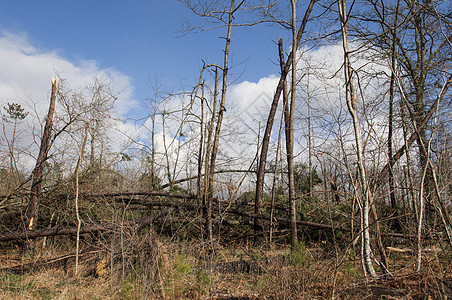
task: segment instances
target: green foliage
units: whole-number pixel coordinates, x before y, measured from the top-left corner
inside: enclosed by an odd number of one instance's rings
[[[4,116],[4,120],[6,121],[15,120],[13,121],[21,120],[25,119],[25,118],[28,114],[28,112],[25,112],[24,108],[22,108],[20,104],[14,103],[9,103],[9,102],[6,104],[8,105],[3,107],[6,112],[8,116]]]
[[[248,191],[241,194],[241,195],[238,200],[238,202],[240,202],[244,204],[254,204],[255,200],[255,191]],[[263,203],[268,203],[271,201],[271,197],[269,194],[265,193],[263,193]]]
[[[175,277],[179,279],[184,275],[189,273],[191,271],[191,267],[187,260],[187,256],[185,255],[178,255],[176,258],[176,259],[173,266],[175,273]]]
[[[358,256],[356,252],[356,249],[353,247],[351,247],[349,251],[348,255],[350,259],[356,259]]]
[[[49,289],[42,289],[38,290],[37,290],[31,293],[34,299],[49,300],[54,299],[55,297],[55,291],[53,291]]]
[[[161,190],[161,184],[162,180],[155,174],[153,174],[150,172],[145,172],[140,176],[139,181],[139,186],[140,186],[142,190],[150,190],[148,191],[155,190]]]
[[[206,292],[204,291],[208,290],[211,285],[211,280],[209,275],[206,271],[200,270],[196,272],[196,280],[198,287],[201,292]]]
[[[449,247],[445,249],[442,254],[442,260],[448,264],[451,264],[452,262],[452,248],[450,247]]]
[[[188,191],[187,190],[183,188],[178,185],[176,185],[172,186],[169,190],[171,192],[177,193],[188,194]]]
[[[293,264],[299,266],[304,266],[308,265],[311,261],[312,257],[304,242],[300,241],[299,240],[289,254],[289,261]]]
[[[19,294],[23,291],[35,288],[36,284],[32,281],[28,282],[25,281],[24,276],[15,274],[0,274],[0,290],[7,291],[11,291],[17,294]]]
[[[351,247],[348,253],[346,261],[344,261],[343,266],[343,270],[344,274],[348,274],[357,279],[362,278],[363,274],[362,272],[361,265],[356,263],[360,261],[359,255],[354,247]]]
[[[314,186],[323,182],[322,181],[319,176],[316,169],[315,168],[311,170],[311,176],[309,173],[309,168],[305,164],[299,163],[294,166],[295,192],[301,194],[306,194],[310,193],[310,186],[309,188],[310,180],[310,175],[312,178],[312,182],[313,186]]]
[[[139,296],[143,294],[144,289],[137,278],[127,278],[122,281],[121,285],[120,298],[123,299],[136,299],[140,298]]]
[[[357,267],[354,261],[351,261],[344,263],[344,274],[348,274],[357,279],[362,278],[363,275],[360,267]]]

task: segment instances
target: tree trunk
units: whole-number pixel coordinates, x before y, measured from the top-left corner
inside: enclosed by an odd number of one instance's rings
[[[75,268],[75,275],[78,276],[79,254],[80,231],[81,227],[81,220],[79,212],[79,172],[81,165],[87,139],[90,128],[91,122],[88,124],[86,124],[84,134],[82,138],[82,142],[76,166],[75,173],[75,184],[76,188],[75,201],[75,206],[77,222],[76,247]]]
[[[355,103],[355,99],[352,76],[352,70],[349,53],[347,34],[347,16],[345,2],[346,1],[342,0],[338,1],[339,11],[339,16],[341,24],[341,28],[343,41],[344,61],[344,69],[346,85],[346,100],[348,109],[353,121],[356,148],[357,160],[361,184],[363,201],[362,213],[363,243],[363,251],[365,267],[369,276],[373,277],[377,277],[377,276],[372,263],[369,226],[369,201],[370,191],[367,182],[363,156],[363,149],[359,124]]]
[[[227,88],[227,83],[229,56],[229,51],[231,39],[231,33],[232,29],[233,17],[234,12],[239,8],[234,8],[234,0],[231,0],[231,3],[228,15],[228,25],[225,48],[224,53],[223,74],[222,83],[221,98],[219,107],[219,111],[211,154],[209,170],[209,182],[207,198],[208,214],[208,238],[211,243],[213,241],[212,224],[211,215],[212,211],[211,208],[212,198],[214,193],[213,180],[217,153],[218,151],[220,134],[222,125],[223,117],[225,109],[225,105]]]
[[[389,96],[389,105],[388,128],[388,153],[389,163],[391,166],[389,169],[389,176],[388,180],[389,188],[389,195],[391,206],[394,212],[395,220],[393,224],[395,229],[399,231],[401,230],[400,221],[398,218],[398,214],[397,205],[395,197],[394,176],[393,167],[395,163],[393,161],[393,151],[392,147],[393,127],[393,117],[394,95],[395,74],[396,66],[396,44],[397,46],[396,37],[396,31],[398,20],[398,16],[400,0],[399,0],[397,4],[395,19],[394,24],[394,28],[392,31],[391,59],[391,72]]]
[[[261,152],[259,159],[259,164],[256,185],[255,208],[255,213],[260,214],[262,202],[265,168],[271,132],[277,105],[285,84],[288,73],[293,62],[293,51],[291,51],[284,66],[281,70],[281,74],[273,99],[265,131],[263,138]],[[311,0],[297,34],[294,42],[293,49],[297,48],[302,36],[310,14],[316,1],[315,0]],[[255,243],[258,244],[262,242],[263,234],[263,229],[260,220],[254,220],[255,228]]]
[[[391,163],[394,164],[398,161],[409,148],[413,143],[413,142],[417,140],[417,133],[413,132],[402,147],[394,154],[392,160],[386,164],[380,172],[377,179],[372,187],[374,189],[384,182],[387,177],[389,173],[389,169],[393,166]],[[449,88],[452,83],[452,75],[450,75],[445,83],[444,83],[440,93],[430,109],[425,115],[422,121],[419,125],[416,124],[418,129],[420,128],[424,128],[437,109],[439,104],[444,96],[445,96]]]
[[[292,51],[293,57],[292,61],[291,84],[291,98],[289,108],[289,121],[288,123],[289,127],[286,135],[287,155],[289,187],[289,206],[290,224],[291,244],[292,248],[295,248],[297,240],[296,212],[295,191],[294,164],[294,124],[295,104],[296,96],[297,74],[297,52],[299,40],[297,40],[296,27],[296,0],[291,0],[292,14]]]
[[[271,132],[280,96],[280,95],[274,97],[271,106],[264,134],[258,168],[256,187],[255,202],[254,212],[256,215],[260,215],[262,211],[261,207],[262,207],[263,190],[265,170]],[[254,218],[254,241],[255,245],[260,245],[263,241],[263,231],[262,220],[259,218]],[[287,69],[282,67],[281,70],[281,78],[287,76]],[[280,54],[282,51],[282,38],[279,38],[278,45]],[[285,81],[281,81],[277,88],[277,91],[281,83],[285,86]],[[284,59],[280,63],[283,67],[284,63]]]
[[[52,87],[50,103],[43,134],[41,141],[40,149],[36,165],[33,171],[33,177],[31,191],[31,195],[27,210],[27,230],[34,230],[37,226],[39,203],[41,199],[42,189],[42,180],[44,168],[44,163],[47,159],[47,155],[50,147],[50,143],[52,131],[53,121],[55,113],[56,104],[57,84],[57,80],[52,77]]]
[[[211,146],[212,136],[214,128],[215,116],[217,107],[218,81],[218,68],[215,68],[214,89],[214,94],[212,107],[211,118],[209,125],[207,140],[206,144],[205,159],[204,184],[204,191],[202,197],[202,208],[205,221],[205,231],[207,235],[207,238],[213,237],[212,232],[213,228],[212,221],[212,204],[213,192],[212,190],[212,196],[209,196],[210,187],[213,191],[213,188],[210,183],[213,178],[212,172],[216,173],[215,170],[210,171],[210,163],[209,158],[211,151]]]

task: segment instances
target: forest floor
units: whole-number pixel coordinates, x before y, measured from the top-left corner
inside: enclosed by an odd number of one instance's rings
[[[31,263],[42,262],[68,253],[60,247],[50,247],[31,258],[20,254],[19,247],[9,244],[1,244],[0,253],[0,299],[452,299],[452,265],[451,254],[434,247],[425,252],[421,271],[417,274],[413,270],[415,258],[411,249],[389,248],[390,274],[371,280],[364,277],[360,259],[351,251],[342,251],[320,244],[301,245],[294,251],[290,252],[286,246],[275,246],[270,249],[258,249],[244,246],[216,247],[214,251],[195,242],[185,243],[172,241],[158,245],[157,264],[149,264],[155,267],[146,268],[146,263],[136,264],[139,260],[124,256],[113,260],[108,253],[99,251],[81,258],[80,271],[78,276],[74,275],[74,264],[72,260],[65,260],[63,264],[43,264],[38,268],[9,271],[5,268]],[[378,274],[382,274],[381,270],[377,269]],[[135,263],[133,268],[127,267]]]

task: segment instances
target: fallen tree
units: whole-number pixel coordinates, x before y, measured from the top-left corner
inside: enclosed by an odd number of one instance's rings
[[[148,197],[166,197],[182,199],[195,199],[196,195],[181,193],[177,193],[165,191],[125,191],[123,192],[116,192],[104,193],[106,192],[98,193],[81,193],[79,196],[82,198],[104,198],[125,197],[143,196]],[[56,197],[60,198],[75,197],[75,195],[69,194],[61,194]]]
[[[41,237],[63,235],[73,235],[77,233],[77,226],[71,226],[67,227],[63,227],[45,228],[32,230],[18,230],[0,233],[0,242],[10,241],[14,240],[18,240],[33,239]],[[104,222],[98,224],[82,225],[80,228],[80,234],[93,233],[101,231],[112,230],[119,225],[112,222]],[[157,216],[155,213],[154,215],[143,217],[137,220],[124,222],[124,226],[128,226],[131,227],[136,226],[140,228],[144,226],[149,225]]]
[[[6,232],[0,232],[0,242],[16,240],[34,239],[40,237],[64,235],[75,235],[77,231],[77,226],[69,226],[67,227],[60,227],[36,229],[32,231],[28,230],[17,230]],[[142,199],[133,198],[126,204],[137,204],[149,207],[171,207],[193,211],[197,210],[199,206],[197,203],[181,201]],[[163,217],[168,217],[168,210],[160,210],[158,211],[152,211],[150,216],[146,216],[135,220],[126,221],[121,225],[124,227],[136,227],[138,230],[158,220]],[[89,224],[81,226],[79,234],[94,233],[102,231],[113,230],[118,227],[118,223],[110,222],[103,222],[96,224]],[[301,220],[297,220],[297,225],[332,231],[351,232],[351,229],[343,226],[327,224]],[[270,216],[245,211],[245,210],[236,208],[232,206],[222,212],[222,215],[229,214],[253,219],[258,218],[264,220],[270,221]],[[170,217],[166,219],[166,222],[196,223],[202,221],[202,218],[195,218],[189,216],[185,217]],[[152,192],[129,192],[125,193],[110,193],[109,196],[116,196],[137,195],[146,196],[159,194]],[[385,233],[382,235],[410,239],[415,237],[415,235],[391,233]],[[273,217],[274,222],[282,224],[289,224],[290,220],[286,218],[277,217]],[[217,222],[234,225],[232,221],[217,217]],[[173,194],[181,197],[190,195],[177,194]],[[98,196],[106,194],[92,194],[90,196]],[[124,199],[116,199],[116,201],[121,201]]]

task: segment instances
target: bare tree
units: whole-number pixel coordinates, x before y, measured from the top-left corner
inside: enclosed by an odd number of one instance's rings
[[[218,27],[214,25],[213,27],[203,28],[193,26],[187,29],[187,31],[194,30],[208,30],[214,28],[223,27],[227,28],[225,39],[225,47],[223,53],[223,64],[221,68],[222,72],[222,81],[218,114],[215,127],[208,165],[207,192],[206,196],[207,214],[211,214],[209,209],[214,193],[214,183],[213,179],[215,171],[215,166],[220,142],[220,136],[224,116],[226,101],[228,81],[229,63],[229,56],[231,40],[231,35],[234,22],[234,15],[246,1],[242,1],[236,4],[234,0],[230,0],[228,8],[225,4],[214,2],[211,3],[202,1],[189,1],[187,0],[183,2],[197,15],[208,20],[219,23]],[[208,230],[207,231],[208,238],[211,242],[213,239],[211,225],[207,225]]]
[[[292,50],[289,55],[286,62],[284,64],[284,57],[280,54],[281,74],[273,99],[265,131],[263,137],[261,152],[259,159],[256,187],[255,206],[255,214],[259,215],[261,211],[265,170],[270,138],[277,106],[285,85],[287,76],[292,65],[292,95],[289,109],[289,104],[284,104],[285,110],[289,111],[288,115],[285,114],[286,122],[286,142],[288,154],[287,153],[288,161],[292,161],[292,169],[289,169],[289,187],[292,183],[292,189],[289,188],[289,196],[290,208],[292,245],[294,245],[297,239],[296,234],[296,215],[294,195],[293,160],[293,123],[295,102],[296,82],[296,64],[295,62],[297,48],[309,19],[310,14],[316,1],[311,0],[307,8],[302,22],[297,33],[296,24],[296,2],[292,2]],[[255,218],[255,244],[261,244],[263,236],[263,229],[260,218]],[[282,40],[280,39],[278,48],[282,49]]]
[[[396,38],[397,34],[396,32],[398,20],[400,0],[397,3],[397,5],[393,29],[392,32],[391,58],[391,74],[389,92],[389,104],[388,127],[388,151],[389,163],[391,166],[389,169],[389,178],[388,182],[389,186],[389,195],[391,206],[394,211],[395,221],[397,228],[400,232],[401,227],[400,224],[400,220],[398,219],[397,206],[395,192],[394,173],[392,165],[394,165],[393,160],[393,128],[394,106],[394,99],[395,93],[394,89],[395,83],[396,57],[396,44],[397,46]]]
[[[82,141],[79,152],[79,156],[77,160],[75,171],[75,201],[74,199],[75,204],[75,208],[77,223],[76,246],[76,254],[75,271],[75,275],[78,276],[79,260],[80,238],[80,233],[81,225],[82,221],[80,217],[79,206],[79,173],[82,161],[88,135],[91,123],[91,121],[85,125],[84,135],[83,133]]]
[[[428,163],[427,154],[422,149],[422,145],[426,145],[429,138],[429,117],[432,107],[436,105],[436,96],[441,92],[443,77],[449,77],[451,64],[450,57],[452,45],[450,41],[452,29],[450,11],[450,7],[444,6],[442,1],[429,1],[412,0],[408,1],[369,1],[363,2],[362,9],[355,17],[358,22],[354,23],[353,30],[358,38],[366,45],[381,56],[383,60],[390,61],[391,73],[399,72],[406,94],[407,105],[412,108],[414,121],[419,131],[419,135],[414,134],[408,139],[409,143],[412,136],[417,144],[417,154],[420,170],[424,170]],[[435,196],[432,170],[428,169],[425,179],[425,194]],[[393,174],[391,170],[385,167],[384,171],[390,181]],[[389,165],[394,165],[395,163],[390,154]],[[394,82],[393,75],[391,75],[391,86]],[[396,152],[392,157],[398,156]],[[391,190],[390,194],[391,198],[393,194]]]
[[[219,145],[220,133],[224,115],[226,98],[227,88],[228,83],[227,79],[229,67],[229,53],[234,12],[237,10],[244,1],[242,1],[236,8],[235,4],[235,0],[231,0],[230,5],[229,11],[227,13],[228,17],[227,24],[227,33],[225,39],[226,40],[224,52],[224,58],[222,70],[223,72],[222,77],[222,81],[221,96],[219,106],[219,111],[216,126],[212,147],[209,168],[209,173],[208,192],[207,197],[209,197],[208,203],[209,201],[211,203],[214,192],[213,181],[216,159],[218,151]],[[211,242],[213,240],[212,231],[210,228],[208,233],[209,239]]]
[[[344,58],[344,69],[346,89],[346,101],[349,112],[352,117],[355,137],[356,153],[358,161],[358,164],[363,201],[362,214],[363,230],[362,235],[364,250],[364,262],[367,273],[372,277],[376,277],[377,275],[372,263],[369,226],[369,202],[371,197],[366,175],[363,157],[363,148],[361,138],[361,134],[358,117],[356,109],[354,89],[352,75],[353,77],[353,70],[350,61],[350,53],[348,44],[347,27],[347,15],[345,1],[341,0],[338,3],[343,44]]]

